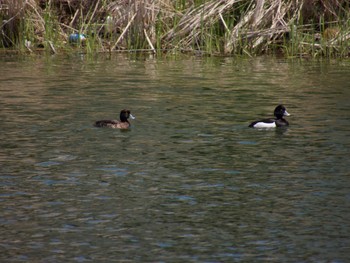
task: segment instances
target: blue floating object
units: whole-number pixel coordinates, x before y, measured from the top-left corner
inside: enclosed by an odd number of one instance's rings
[[[86,36],[84,34],[74,33],[72,34],[70,34],[69,37],[69,43],[74,44],[78,43],[83,42],[86,40]]]

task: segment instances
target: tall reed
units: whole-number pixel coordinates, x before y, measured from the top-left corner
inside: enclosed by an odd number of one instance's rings
[[[52,0],[48,1],[26,0],[0,0],[0,15],[1,23],[0,47],[33,50],[43,48],[51,52],[68,52],[77,48],[88,53],[140,50],[160,54],[167,52],[191,52],[198,55],[221,55],[228,56],[241,54],[251,56],[263,54],[281,54],[288,57],[303,56],[316,57],[320,56],[335,57],[349,57],[350,26],[348,21],[350,17],[349,4],[348,0],[301,0],[297,1],[291,0],[280,1],[270,0],[151,0]],[[85,34],[87,39],[84,45],[69,46],[68,39],[71,33]],[[338,32],[334,36],[329,32]],[[27,45],[29,40],[31,46]]]

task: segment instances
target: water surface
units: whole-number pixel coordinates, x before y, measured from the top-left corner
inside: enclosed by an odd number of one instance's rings
[[[115,55],[110,58],[103,56],[93,59],[77,55],[68,57],[0,57],[0,95],[0,209],[0,261],[5,262],[246,262],[348,262],[350,255],[349,193],[350,119],[350,61],[323,61],[281,60],[262,57],[251,59],[223,58],[159,58]],[[291,125],[288,129],[256,130],[247,127],[251,121],[272,115],[274,107],[283,102],[291,116],[287,118]],[[94,128],[93,121],[100,119],[117,118],[122,108],[129,108],[136,117],[129,131]]]

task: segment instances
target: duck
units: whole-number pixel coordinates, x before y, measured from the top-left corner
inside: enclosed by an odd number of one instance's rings
[[[286,106],[280,105],[279,105],[275,108],[274,113],[275,118],[272,118],[255,121],[250,124],[249,127],[254,128],[265,128],[284,127],[289,126],[289,124],[287,120],[282,117],[286,116],[290,116],[285,107]]]
[[[94,125],[96,127],[106,127],[118,129],[128,129],[131,125],[128,120],[129,116],[131,119],[135,119],[135,117],[131,114],[130,110],[124,109],[120,111],[120,120],[100,120],[95,122]]]

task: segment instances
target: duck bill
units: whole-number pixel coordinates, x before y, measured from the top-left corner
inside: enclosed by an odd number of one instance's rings
[[[290,116],[290,115],[286,110],[283,115],[286,116]]]
[[[129,115],[131,119],[135,119],[137,117],[135,117],[131,114]]]

